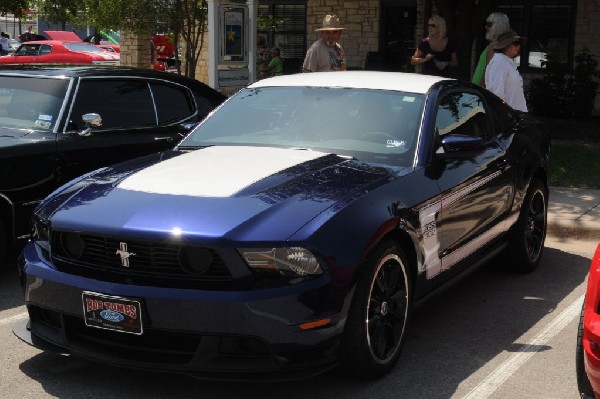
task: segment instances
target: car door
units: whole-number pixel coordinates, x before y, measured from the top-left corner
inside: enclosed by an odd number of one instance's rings
[[[196,108],[190,91],[185,87],[167,82],[131,77],[118,77],[120,78],[81,79],[71,107],[68,121],[65,131],[59,136],[58,147],[59,157],[61,164],[61,179],[65,181],[99,167],[172,148],[181,138],[179,124],[195,114]],[[94,127],[87,135],[80,135],[86,128],[81,115],[95,113],[101,116],[102,122],[101,126]]]
[[[459,90],[440,95],[436,109],[435,126],[436,142],[441,143],[444,138],[457,135],[480,139],[477,150],[473,151],[450,153],[440,145],[433,156],[441,196],[437,227],[440,265],[441,271],[451,268],[467,257],[490,242],[505,230],[506,226],[503,221],[509,210],[514,191],[504,150],[497,140],[492,130],[491,116],[483,97],[477,91]]]

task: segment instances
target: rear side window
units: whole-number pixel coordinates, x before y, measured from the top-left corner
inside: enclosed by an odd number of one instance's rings
[[[156,105],[158,120],[158,124],[162,125],[181,121],[191,116],[195,110],[191,95],[188,90],[182,87],[173,85],[169,85],[161,83],[151,83],[152,91]]]
[[[142,80],[132,79],[99,79],[95,80],[81,80],[73,106],[69,125],[69,129],[80,130],[85,128],[81,116],[87,113],[98,113],[102,119],[102,126],[98,129],[117,129],[150,127],[158,125],[153,102],[148,84]]]

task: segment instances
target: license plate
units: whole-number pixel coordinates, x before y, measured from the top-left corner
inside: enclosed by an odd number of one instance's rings
[[[82,294],[84,318],[86,326],[126,333],[141,335],[143,332],[141,316],[141,306],[140,302],[135,300],[86,291]]]

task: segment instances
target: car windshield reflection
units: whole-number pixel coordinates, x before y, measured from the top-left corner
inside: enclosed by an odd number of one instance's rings
[[[378,90],[334,88],[284,87],[269,87],[242,90],[196,128],[180,145],[179,149],[205,147],[211,145],[243,145],[289,147],[316,150],[350,156],[361,160],[406,166],[413,160],[424,97],[417,94]]]
[[[37,78],[25,77],[5,77],[0,80],[0,127],[34,130],[53,131],[59,115],[65,95],[70,81],[63,79]]]

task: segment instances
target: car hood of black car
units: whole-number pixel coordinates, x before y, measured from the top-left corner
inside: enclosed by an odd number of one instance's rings
[[[111,235],[164,235],[172,234],[210,238],[226,238],[234,240],[279,240],[287,238],[323,211],[333,206],[342,207],[394,178],[398,172],[331,154],[305,150],[261,147],[215,146],[188,152],[169,152],[161,158],[149,157],[146,165],[128,164],[132,171],[117,166],[92,175],[58,191],[46,199],[36,213],[51,217],[53,229],[67,229]]]

